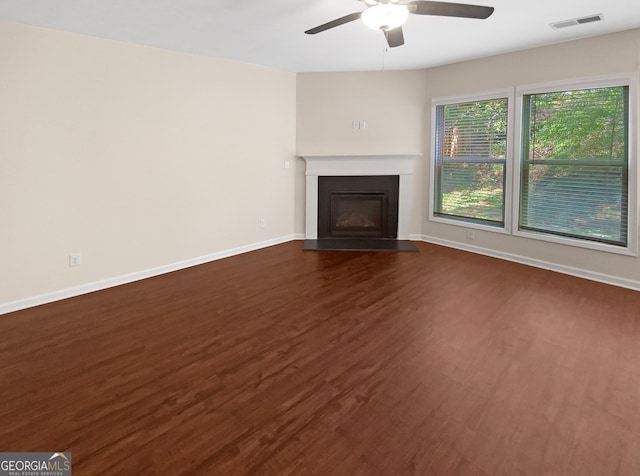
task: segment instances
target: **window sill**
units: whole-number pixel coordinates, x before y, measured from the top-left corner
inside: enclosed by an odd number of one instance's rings
[[[630,244],[626,247],[618,246],[602,243],[588,241],[575,238],[563,237],[527,231],[514,230],[513,236],[549,242],[574,247],[584,248],[604,252],[636,257],[638,256],[637,246],[633,237],[629,239]]]
[[[449,218],[445,218],[432,215],[429,217],[429,221],[471,229],[473,229],[502,234],[510,234],[504,225],[501,226],[495,225],[482,224],[461,219]]]

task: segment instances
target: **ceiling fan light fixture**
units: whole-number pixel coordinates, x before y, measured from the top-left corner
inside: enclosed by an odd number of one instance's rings
[[[393,4],[379,4],[368,8],[363,12],[361,17],[364,24],[368,27],[374,30],[380,30],[385,31],[392,30],[403,25],[408,20],[409,12],[405,5]]]

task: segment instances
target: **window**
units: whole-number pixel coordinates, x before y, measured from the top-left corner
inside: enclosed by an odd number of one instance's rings
[[[638,73],[629,73],[616,76],[524,86],[470,96],[439,98],[432,100],[432,186],[430,219],[434,221],[609,252],[637,255],[638,235],[637,105]]]
[[[629,125],[628,120],[629,86],[566,90],[522,95],[523,130],[522,134],[519,230],[597,242],[624,247],[628,245],[628,201]]]
[[[435,106],[435,147],[433,216],[485,225],[503,227],[505,222],[505,190],[507,147],[508,97],[499,97],[465,102],[455,102],[439,104]]]
[[[637,174],[636,170],[637,110],[637,73],[622,76],[517,88],[517,113],[521,118],[521,127],[517,132],[521,158],[515,166],[514,184],[516,208],[513,219],[517,226],[513,233],[522,236],[606,251],[635,255],[637,251]]]

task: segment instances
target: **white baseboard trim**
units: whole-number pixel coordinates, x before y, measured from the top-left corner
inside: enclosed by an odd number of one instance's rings
[[[426,235],[411,235],[411,239],[444,246],[514,262],[577,277],[634,290],[640,291],[640,281],[632,280],[628,279],[564,265],[499,251],[434,237]]]
[[[120,276],[56,291],[27,298],[0,304],[0,315],[5,314],[109,288],[206,263],[279,244],[295,240],[304,240],[306,235],[298,233],[214,253],[207,255]],[[411,234],[410,240],[435,244],[527,265],[577,277],[630,289],[640,291],[640,282],[605,274],[508,253],[425,235]]]
[[[304,239],[304,235],[300,238],[294,234],[247,245],[161,266],[141,271],[102,280],[27,298],[0,304],[0,315],[9,313],[73,297],[125,284],[163,274],[248,252],[299,239]]]

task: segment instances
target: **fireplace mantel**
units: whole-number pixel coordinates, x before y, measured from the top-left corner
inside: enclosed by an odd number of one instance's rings
[[[423,154],[418,153],[408,154],[350,155],[300,155],[306,162],[306,224],[305,235],[306,239],[317,239],[318,231],[318,176],[399,175],[400,184],[398,210],[398,240],[409,240],[410,231],[413,172],[414,160]]]

